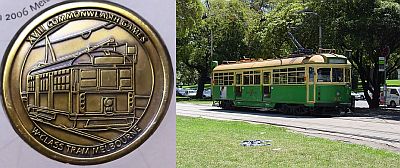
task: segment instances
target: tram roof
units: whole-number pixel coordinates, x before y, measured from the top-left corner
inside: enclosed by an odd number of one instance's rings
[[[328,59],[330,58],[347,59],[345,56],[336,54],[313,54],[315,55],[310,55],[306,56],[289,58],[275,59],[271,59],[262,61],[242,62],[230,64],[225,64],[219,65],[214,68],[214,71],[232,70],[237,69],[244,69],[259,68],[266,67],[283,66],[288,65],[309,64],[324,64],[328,63]],[[349,64],[348,60],[346,63]]]
[[[55,62],[51,63],[41,66],[33,68],[29,73],[30,75],[39,74],[45,72],[57,70],[65,68],[82,66],[86,66],[90,65],[91,66],[95,64],[93,61],[93,59],[83,64],[74,64],[74,60],[78,58],[79,57],[89,54],[93,56],[101,56],[106,57],[108,56],[104,56],[102,51],[92,51],[94,52],[84,53],[75,57],[70,57],[65,59],[61,58],[62,60]],[[116,55],[120,54],[121,57],[125,57],[125,56],[117,52],[113,51],[108,51],[111,53]]]

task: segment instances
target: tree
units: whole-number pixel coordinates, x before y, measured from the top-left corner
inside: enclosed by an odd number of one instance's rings
[[[176,19],[177,25],[176,23],[177,31],[177,38],[186,36],[189,30],[193,28],[198,21],[201,20],[201,15],[203,11],[203,9],[200,1],[198,0],[177,0],[176,3]]]
[[[237,0],[227,1],[209,0],[208,3],[208,9],[203,11],[202,17],[197,19],[192,29],[190,29],[182,36],[177,36],[177,62],[182,63],[188,68],[196,71],[198,75],[197,80],[198,87],[196,97],[201,97],[204,89],[204,84],[210,81],[210,77],[211,69],[210,65],[212,60],[215,60],[221,63],[224,60],[238,60],[248,52],[247,50],[246,35],[249,23],[248,21],[249,17],[248,16],[253,13],[247,5],[241,1]],[[213,47],[211,49],[211,42],[213,43]],[[199,17],[199,15],[190,15],[195,16]]]
[[[295,47],[289,37],[288,34],[289,31],[295,31],[291,28],[301,26],[301,21],[302,16],[297,14],[297,12],[304,9],[304,7],[300,1],[296,0],[286,0],[282,1],[271,1],[269,5],[275,7],[268,12],[262,13],[261,17],[257,20],[256,25],[251,31],[249,41],[249,50],[251,53],[250,55],[257,58],[264,58],[262,59],[281,57],[285,57],[295,49]],[[300,37],[301,33],[294,33],[296,37]]]
[[[390,1],[369,0],[361,1],[329,1],[322,3],[318,0],[313,0],[306,5],[319,14],[323,21],[324,33],[324,41],[325,47],[329,47],[336,48],[343,52],[349,48],[353,51],[349,59],[353,67],[359,73],[366,100],[368,101],[370,108],[379,108],[380,87],[383,82],[383,75],[378,72],[378,57],[382,55],[381,50],[387,46],[391,49],[392,53],[388,58],[389,65],[386,70],[390,74],[400,67],[400,58],[398,54],[400,47],[400,18],[400,6],[398,2]],[[372,92],[372,97],[369,96],[368,91]]]

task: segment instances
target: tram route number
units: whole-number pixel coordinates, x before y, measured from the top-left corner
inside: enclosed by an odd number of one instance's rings
[[[51,0],[40,0],[38,1],[33,3],[28,6],[16,11],[4,14],[0,14],[0,21],[9,21],[24,17],[25,16],[29,15],[30,12],[33,12],[38,10],[44,6]]]

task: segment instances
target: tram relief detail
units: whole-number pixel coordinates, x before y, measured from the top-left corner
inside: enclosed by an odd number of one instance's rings
[[[72,155],[85,155],[90,156],[111,151],[122,147],[135,137],[142,130],[137,124],[148,104],[150,94],[141,95],[135,93],[135,65],[138,61],[138,44],[122,40],[116,41],[115,36],[111,33],[100,41],[91,40],[91,36],[96,36],[97,32],[113,32],[120,31],[113,22],[102,23],[98,21],[93,21],[93,27],[80,30],[71,34],[67,34],[62,37],[48,33],[41,39],[35,40],[32,55],[37,57],[42,49],[43,59],[31,64],[33,65],[26,76],[26,88],[21,93],[21,97],[25,104],[30,118],[37,126],[32,129],[32,135],[50,148],[68,153]],[[99,142],[104,144],[90,147],[82,147],[67,143],[61,138],[54,138],[44,127],[61,130],[80,137],[77,141]],[[59,56],[55,45],[59,46],[74,40],[86,41],[87,46],[83,46],[75,51]],[[74,25],[80,23],[69,22],[54,27],[60,31],[68,30],[68,24]],[[96,22],[101,25],[96,26]],[[28,40],[32,41],[31,36]]]
[[[5,90],[3,96],[7,109],[7,113],[16,131],[32,148],[53,159],[74,164],[96,164],[106,162],[120,157],[135,149],[141,144],[154,132],[168,108],[169,99],[172,94],[170,85],[173,83],[171,63],[165,46],[151,27],[139,17],[129,11],[114,4],[90,2],[70,2],[53,8],[39,16],[28,25],[15,41],[6,58],[6,65],[4,69],[3,84],[10,89]]]

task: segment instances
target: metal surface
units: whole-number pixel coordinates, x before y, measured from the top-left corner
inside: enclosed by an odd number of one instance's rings
[[[172,94],[173,80],[171,62],[164,44],[150,25],[133,12],[112,3],[82,2],[56,4],[30,21],[20,31],[9,46],[6,56],[3,61],[2,82],[3,101],[8,116],[15,130],[30,146],[46,156],[56,160],[73,164],[98,164],[116,159],[134,150],[146,140],[156,129],[166,112]]]

